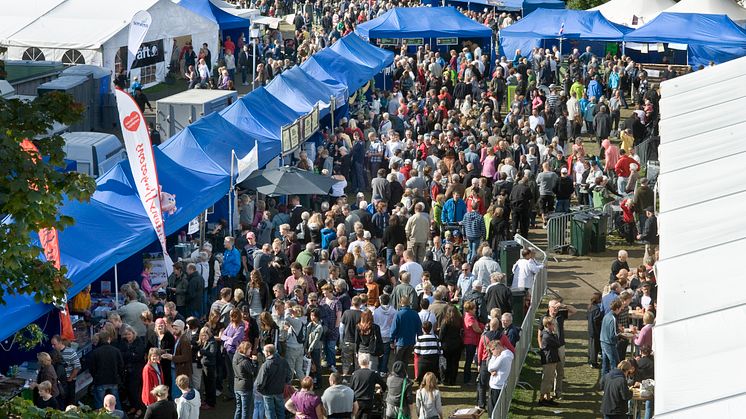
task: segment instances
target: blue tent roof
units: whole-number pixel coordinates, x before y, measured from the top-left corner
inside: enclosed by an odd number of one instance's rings
[[[335,96],[337,107],[344,106],[346,98],[346,87],[338,84],[327,84],[314,78],[308,74],[299,67],[296,66],[281,73],[272,80],[266,87],[266,91],[284,103],[293,110],[304,114],[312,111],[314,106],[319,102],[320,110],[320,117],[329,114],[330,97]]]
[[[658,42],[688,44],[708,44],[712,46],[746,46],[746,29],[739,26],[726,15],[720,15],[685,13],[673,13],[663,12],[650,22],[628,34],[623,39],[628,42],[653,43]]]
[[[336,80],[346,86],[351,93],[364,85],[380,71],[362,64],[346,56],[338,54],[328,48],[313,55],[300,66],[306,73],[319,80],[326,82]]]
[[[246,133],[280,140],[281,128],[305,113],[295,111],[286,106],[282,101],[268,93],[264,87],[260,87],[242,98],[220,112],[223,118]]]
[[[465,16],[453,7],[418,7],[414,8],[393,8],[379,17],[358,25],[355,32],[366,39],[395,38],[399,39],[412,38],[462,37],[467,38],[488,38],[492,36],[492,30],[488,27],[477,22]]]
[[[566,5],[564,1],[560,0],[524,0],[522,6],[522,12],[525,17],[537,9],[565,9]]]
[[[374,46],[362,39],[356,34],[349,34],[333,44],[329,49],[344,57],[349,60],[357,62],[370,68],[376,74],[393,63],[394,57],[394,53]]]
[[[711,62],[720,63],[741,57],[746,56],[746,30],[738,25],[727,16],[723,15],[683,13],[673,13],[663,12],[647,24],[628,34],[624,38],[626,42],[647,43],[674,43],[687,45],[688,64],[693,67],[706,66]]]
[[[610,22],[598,11],[563,10],[549,9],[538,9],[517,22],[500,31],[500,53],[512,60],[518,48],[525,54],[540,43],[544,39],[560,39],[560,29],[564,27],[562,35],[562,39],[583,39],[591,41],[614,41],[621,42],[625,34],[629,33],[632,29]]]
[[[218,24],[221,30],[232,29],[247,29],[250,25],[250,20],[226,12],[215,5],[209,0],[181,0],[178,4]]]
[[[472,5],[483,5],[485,9],[503,11],[521,11],[523,6],[523,0],[447,0],[447,4],[456,3]],[[433,6],[441,6],[440,1],[433,0]],[[469,10],[481,10],[481,8],[477,9],[473,7],[469,7]]]

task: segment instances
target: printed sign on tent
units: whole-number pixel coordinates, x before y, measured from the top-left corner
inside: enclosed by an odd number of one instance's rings
[[[131,68],[139,68],[157,64],[164,61],[164,54],[163,39],[154,41],[142,43],[135,56],[135,59],[131,65]]]

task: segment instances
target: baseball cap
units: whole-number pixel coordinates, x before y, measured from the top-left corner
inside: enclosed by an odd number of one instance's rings
[[[181,320],[175,320],[172,325],[175,328],[177,328],[181,330],[184,330],[185,326],[185,323]]]
[[[568,173],[568,169],[566,167],[562,167],[561,169],[561,173]]]

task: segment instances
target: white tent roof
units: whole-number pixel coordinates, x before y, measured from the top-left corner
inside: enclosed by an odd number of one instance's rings
[[[661,12],[676,4],[673,0],[612,0],[589,10],[597,10],[601,12],[605,18],[615,23],[633,27],[641,26],[651,21]],[[633,26],[633,22],[635,17],[637,18],[637,24]]]
[[[678,3],[665,11],[667,12],[688,13],[715,14],[723,14],[727,15],[733,20],[737,22],[742,22],[746,21],[746,9],[736,4],[734,0],[682,0]]]
[[[0,12],[0,40],[4,39],[21,29],[40,16],[51,10],[65,0],[27,0],[25,1],[11,1],[2,3],[2,12]]]
[[[696,418],[708,417],[727,418],[742,417],[746,404],[746,364],[739,361],[746,344],[746,334],[740,332],[740,325],[746,324],[746,281],[737,261],[746,254],[746,171],[742,170],[746,149],[746,57],[661,83],[661,119],[660,174],[658,179],[660,191],[660,260],[656,265],[659,288],[658,296],[659,310],[654,333],[656,393],[655,417]]]
[[[149,9],[160,0],[143,0],[109,1],[104,4],[99,0],[65,0],[57,6],[17,32],[2,40],[3,45],[26,47],[35,47],[42,48],[46,47],[76,49],[99,49],[101,45],[130,23],[132,17],[137,11]]]

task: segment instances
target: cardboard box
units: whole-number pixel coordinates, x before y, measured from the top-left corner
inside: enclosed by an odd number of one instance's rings
[[[477,407],[467,408],[459,409],[452,413],[449,419],[478,419],[484,412],[484,410]]]

